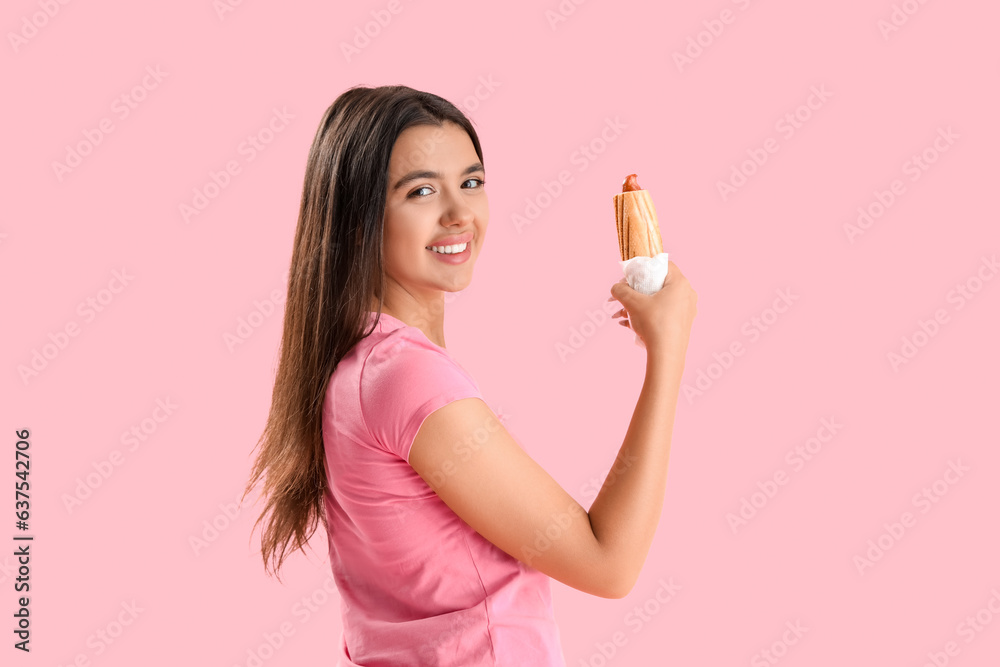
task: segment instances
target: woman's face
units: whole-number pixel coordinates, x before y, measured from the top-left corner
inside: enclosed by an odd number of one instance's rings
[[[446,121],[443,126],[416,125],[406,129],[397,138],[390,157],[388,189],[385,208],[384,249],[387,278],[417,299],[433,298],[433,292],[462,290],[470,284],[474,265],[485,238],[489,215],[484,170],[468,134],[458,125]],[[432,246],[452,254],[440,254]]]

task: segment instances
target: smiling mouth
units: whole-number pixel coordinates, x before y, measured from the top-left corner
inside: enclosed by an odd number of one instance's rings
[[[471,243],[468,242],[464,243],[445,246],[428,246],[426,249],[443,254],[457,254],[465,251]]]

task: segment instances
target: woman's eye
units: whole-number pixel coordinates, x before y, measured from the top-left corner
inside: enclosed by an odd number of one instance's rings
[[[434,191],[430,186],[422,186],[409,193],[408,198],[421,198],[431,193],[423,194],[419,194],[424,190]],[[474,177],[466,180],[463,184],[464,187],[471,183],[475,184],[470,189],[477,189],[485,185],[485,181],[479,178]]]

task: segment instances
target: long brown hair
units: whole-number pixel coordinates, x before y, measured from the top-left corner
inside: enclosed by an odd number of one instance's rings
[[[358,86],[343,92],[324,113],[309,152],[289,274],[279,360],[267,423],[255,449],[260,448],[242,499],[262,480],[265,506],[253,529],[264,521],[260,547],[266,570],[278,576],[282,563],[290,553],[305,547],[320,521],[328,531],[323,497],[327,490],[326,463],[322,427],[322,409],[329,380],[338,363],[358,341],[370,334],[374,327],[365,331],[372,298],[377,298],[380,317],[385,289],[382,241],[390,156],[399,133],[411,126],[454,123],[466,130],[482,163],[480,140],[469,119],[455,105],[436,95],[399,85],[370,88]]]

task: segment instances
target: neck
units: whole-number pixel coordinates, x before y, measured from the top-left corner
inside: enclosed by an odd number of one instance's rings
[[[444,334],[444,292],[436,291],[424,297],[419,298],[413,294],[405,293],[399,294],[390,289],[383,300],[382,312],[422,331],[429,340],[442,348],[446,348]],[[378,312],[378,300],[374,298],[369,309],[372,312]]]

